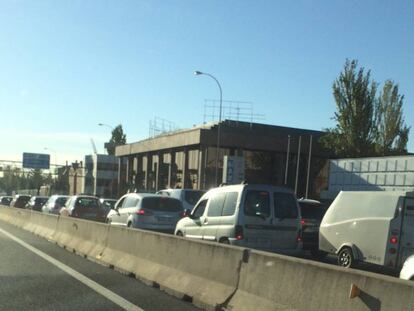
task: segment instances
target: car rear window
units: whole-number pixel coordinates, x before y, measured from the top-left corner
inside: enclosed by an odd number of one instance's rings
[[[183,210],[181,202],[179,200],[161,196],[159,197],[153,197],[143,198],[142,205],[142,207],[149,210],[160,211],[174,212],[178,212]]]
[[[302,218],[311,219],[322,220],[323,217],[326,211],[324,207],[323,206],[322,208],[320,204],[310,204],[302,202],[299,201],[299,206],[300,204]]]
[[[266,217],[270,217],[270,207],[269,192],[265,191],[249,190],[246,194],[244,205],[244,211],[245,215],[250,216],[254,216],[261,215]]]
[[[76,207],[79,208],[99,208],[99,206],[98,199],[92,198],[79,198],[76,203]]]
[[[297,201],[293,194],[288,193],[276,192],[274,194],[274,206],[275,216],[276,218],[285,219],[293,218],[293,219],[298,217],[298,212]]]
[[[56,199],[56,204],[58,204],[62,206],[65,205],[66,202],[68,198],[64,197],[60,197]]]
[[[194,190],[190,191],[185,191],[184,196],[185,201],[191,205],[193,205],[194,206],[205,192],[203,191],[199,191]]]

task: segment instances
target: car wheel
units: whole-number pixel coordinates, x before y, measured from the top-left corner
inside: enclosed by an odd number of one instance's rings
[[[183,233],[180,231],[179,230],[176,234],[176,236],[183,237]]]
[[[110,218],[106,218],[105,222],[110,225],[111,223],[111,219]]]
[[[354,257],[351,248],[347,247],[343,247],[345,248],[342,248],[338,255],[338,265],[343,267],[348,268],[352,267],[354,264]]]
[[[227,238],[223,238],[219,240],[219,243],[224,244],[230,244],[228,239]]]
[[[132,222],[128,222],[127,225],[128,228],[131,228],[132,226]]]

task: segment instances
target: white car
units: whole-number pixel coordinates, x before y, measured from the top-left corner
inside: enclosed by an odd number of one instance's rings
[[[410,280],[414,280],[414,255],[413,255],[409,257],[408,257],[406,261],[405,261],[402,269],[400,272],[400,277],[401,279]]]

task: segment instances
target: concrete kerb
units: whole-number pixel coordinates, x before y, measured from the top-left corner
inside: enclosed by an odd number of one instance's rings
[[[110,227],[107,247],[104,251],[101,260],[105,263],[113,266],[125,272],[133,273],[135,277],[147,283],[154,284],[169,293],[192,301],[194,305],[207,309],[213,310],[226,301],[235,291],[238,280],[239,270],[243,256],[243,249],[229,246],[225,247],[216,243],[210,243],[190,240],[170,235],[117,227]]]
[[[99,260],[101,255],[102,254],[107,242],[109,226],[102,223],[98,223],[81,219],[63,216],[59,216],[59,217],[55,233],[53,239],[55,241],[60,245],[82,255],[86,255],[90,259],[95,260]]]
[[[303,310],[316,311],[323,310],[354,311],[365,310],[414,310],[414,284],[409,282],[368,272],[350,269],[346,270],[342,268],[321,263],[256,251],[252,251],[248,262],[242,265],[238,289],[228,304],[228,310]],[[351,284],[355,284],[360,290],[359,298],[349,299]]]

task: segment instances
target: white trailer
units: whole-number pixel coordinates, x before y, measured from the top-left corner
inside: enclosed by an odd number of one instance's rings
[[[319,250],[338,255],[338,265],[346,267],[350,267],[358,261],[400,269],[406,258],[414,253],[414,192],[399,192],[365,191],[347,192],[341,191],[328,209],[320,225],[319,240]]]

